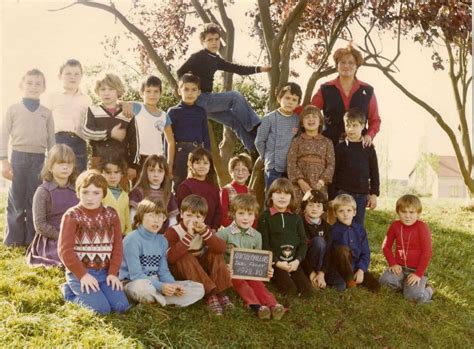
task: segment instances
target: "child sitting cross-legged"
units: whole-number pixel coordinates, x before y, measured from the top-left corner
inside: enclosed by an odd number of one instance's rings
[[[327,273],[328,261],[328,256],[327,251],[331,244],[331,226],[324,220],[323,215],[327,210],[327,201],[325,193],[315,190],[309,190],[303,197],[301,208],[308,246],[308,251],[306,257],[303,262],[302,266],[305,272],[309,277],[313,287],[322,288],[326,288],[325,275]]]
[[[228,288],[232,287],[231,279],[224,260],[224,255],[226,248],[225,242],[216,235],[204,222],[208,208],[206,200],[198,195],[189,195],[182,201],[180,210],[181,222],[177,225],[170,227],[165,233],[165,237],[168,241],[169,245],[167,256],[170,269],[174,277],[179,280],[192,280],[203,284],[207,298],[207,303],[214,315],[222,315],[224,309],[234,308],[225,292]]]
[[[328,285],[332,286],[341,291],[361,285],[375,292],[379,291],[380,285],[376,278],[368,271],[370,260],[370,253],[366,230],[362,225],[356,222],[354,218],[356,214],[356,203],[353,197],[348,194],[340,194],[334,200],[332,204],[336,215],[337,221],[332,227],[332,245],[329,252],[330,265],[326,281]]]
[[[166,253],[168,246],[168,242],[164,236],[158,233],[166,220],[166,212],[163,202],[158,200],[154,202],[144,198],[138,205],[133,224],[134,230],[126,236],[123,242],[124,248],[123,259],[119,275],[124,284],[124,290],[128,297],[135,301],[143,303],[158,303],[162,305],[175,305],[183,307],[193,304],[204,296],[204,289],[202,284],[191,281],[175,281],[168,268]]]
[[[380,283],[389,287],[395,290],[403,290],[403,294],[406,299],[420,303],[430,303],[433,295],[433,288],[427,285],[427,278],[425,271],[429,264],[432,255],[431,234],[427,224],[417,219],[422,210],[422,206],[419,198],[413,195],[404,195],[397,200],[396,205],[396,210],[400,218],[392,223],[389,228],[382,246],[385,257],[390,267],[383,274],[380,279]],[[395,252],[393,246],[394,241],[396,245]]]
[[[248,194],[238,194],[232,201],[230,207],[230,213],[234,218],[233,222],[226,228],[219,231],[217,235],[226,242],[227,246],[226,259],[228,263],[230,254],[232,248],[262,249],[262,238],[260,233],[252,228],[259,207],[255,196]],[[248,280],[232,279],[232,283],[235,290],[241,297],[246,305],[257,314],[260,319],[269,319],[271,315],[276,320],[280,320],[285,311],[283,305],[278,304],[272,293],[268,291],[262,281]],[[268,273],[268,278],[273,276],[272,268]]]

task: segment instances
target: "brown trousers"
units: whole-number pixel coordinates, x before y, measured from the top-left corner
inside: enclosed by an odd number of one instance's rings
[[[227,268],[222,254],[216,254],[206,251],[202,256],[196,257],[189,253],[180,258],[175,264],[169,264],[169,268],[174,277],[178,280],[189,280],[201,283],[203,284],[206,295],[222,293],[221,292],[233,286],[232,285],[230,274]]]
[[[331,264],[345,281],[353,280],[354,276],[354,271],[352,267],[352,254],[351,249],[347,246],[339,246],[330,251],[330,256],[329,256]],[[377,279],[368,271],[364,273],[364,277],[363,281],[360,285],[374,292],[378,292],[380,289],[380,284]]]

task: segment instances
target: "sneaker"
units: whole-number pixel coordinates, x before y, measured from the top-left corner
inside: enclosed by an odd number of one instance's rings
[[[281,304],[276,304],[271,310],[271,314],[273,319],[276,320],[281,320],[285,312],[285,309],[283,305]]]
[[[210,295],[206,301],[206,302],[213,314],[217,316],[222,316],[223,314],[223,309],[221,305],[217,296],[215,295]]]
[[[346,284],[347,288],[354,288],[358,285],[357,284],[355,280],[348,280],[350,281],[346,281]]]
[[[218,300],[221,306],[224,310],[231,310],[235,308],[234,304],[231,302],[228,296],[218,296]]]
[[[258,315],[259,319],[266,320],[270,319],[271,315],[271,311],[270,310],[267,306],[261,305],[257,313],[257,317]]]

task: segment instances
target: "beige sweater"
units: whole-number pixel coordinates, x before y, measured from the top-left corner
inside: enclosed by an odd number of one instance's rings
[[[33,112],[29,111],[21,101],[9,107],[3,120],[0,141],[0,160],[6,159],[8,155],[8,142],[10,139],[12,150],[16,151],[41,154],[48,150],[55,144],[54,121],[50,110],[41,105]]]

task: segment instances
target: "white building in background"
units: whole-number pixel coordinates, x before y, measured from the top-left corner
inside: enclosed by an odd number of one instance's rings
[[[431,155],[431,160],[423,163],[418,162],[414,169],[410,172],[409,176],[408,185],[411,190],[423,196],[430,196],[434,198],[468,198],[468,191],[465,185],[455,156],[443,156]]]

